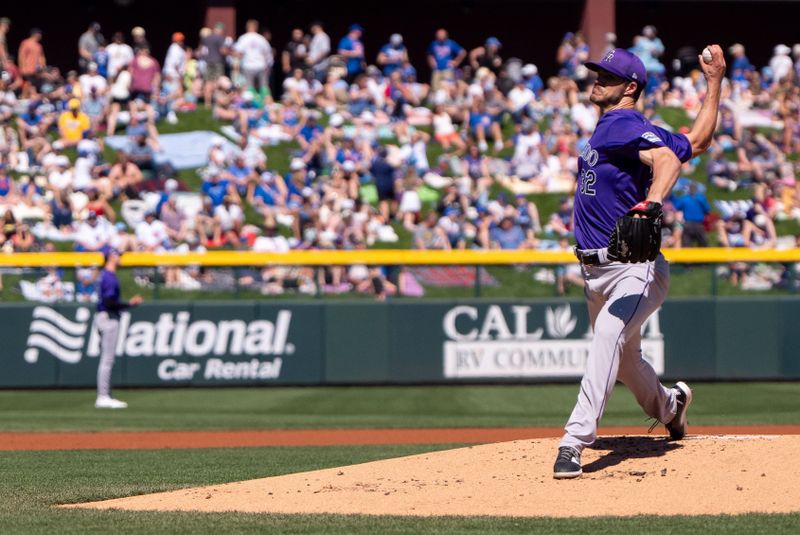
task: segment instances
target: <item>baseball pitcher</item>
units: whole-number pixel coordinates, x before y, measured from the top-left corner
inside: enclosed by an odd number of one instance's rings
[[[579,177],[574,206],[576,254],[582,265],[588,309],[594,332],[585,374],[582,380],[577,402],[566,426],[554,468],[554,478],[573,478],[582,475],[581,451],[595,441],[598,425],[615,382],[619,380],[628,386],[647,415],[664,424],[674,440],[683,439],[687,430],[686,414],[692,399],[692,390],[683,381],[668,389],[661,385],[654,370],[641,356],[640,328],[646,320],[664,302],[669,286],[669,266],[660,252],[662,204],[677,180],[682,163],[708,149],[716,126],[721,84],[725,71],[723,52],[718,45],[710,45],[710,62],[699,60],[709,89],[689,134],[673,134],[652,124],[634,108],[644,89],[648,75],[642,61],[630,52],[619,48],[611,50],[598,62],[587,62],[586,67],[598,73],[589,99],[600,108],[601,116],[594,133],[579,158]]]

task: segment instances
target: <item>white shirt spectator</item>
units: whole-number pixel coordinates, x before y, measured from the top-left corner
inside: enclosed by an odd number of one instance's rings
[[[331,48],[330,37],[323,31],[321,31],[314,35],[309,45],[309,50],[307,56],[308,61],[313,65],[319,62],[330,54]]]
[[[155,219],[149,224],[146,219],[137,224],[135,232],[138,241],[145,249],[162,249],[164,243],[168,241],[169,237],[166,226],[162,221]]]
[[[455,132],[455,128],[453,124],[452,119],[448,113],[443,111],[441,114],[434,114],[432,117],[434,132],[434,136],[450,136]]]
[[[791,59],[788,54],[790,53],[791,49],[784,45],[779,45],[775,47],[775,54],[769,62],[769,66],[773,74],[773,81],[778,82],[790,74],[792,70],[793,64]]]
[[[93,74],[86,73],[79,77],[79,82],[81,89],[83,95],[89,95],[93,86],[97,92],[100,95],[104,95],[108,87],[108,83],[104,77],[98,74],[91,75]]]
[[[57,168],[50,172],[48,176],[48,182],[53,190],[61,190],[71,188],[73,183],[73,173],[71,169],[59,169]]]
[[[307,101],[310,96],[310,87],[308,82],[305,78],[298,79],[292,76],[285,79],[283,83],[283,88],[285,92],[295,93],[299,93],[304,102]]]
[[[186,50],[177,43],[173,42],[169,47],[165,59],[163,69],[164,74],[176,78],[180,78],[185,69],[186,57]]]
[[[521,87],[517,85],[509,91],[508,97],[511,111],[516,112],[523,110],[526,107],[533,101],[535,96],[532,90],[525,86]]]
[[[95,251],[108,244],[113,231],[113,227],[103,216],[97,217],[97,222],[94,226],[87,221],[80,224],[75,235],[75,242],[89,250]]]
[[[214,216],[219,219],[220,225],[223,231],[233,230],[235,222],[244,222],[244,214],[240,206],[236,204],[231,204],[226,208],[224,204],[221,204],[214,209]]]
[[[576,102],[571,108],[571,116],[575,124],[585,131],[589,132],[593,131],[599,118],[597,113],[595,107],[582,102]]]
[[[262,168],[262,169],[266,167],[267,160],[267,156],[258,144],[254,142],[248,142],[243,151],[246,165],[251,169]]]
[[[114,77],[119,71],[122,66],[130,64],[134,57],[133,49],[128,45],[124,43],[111,43],[106,47],[106,51],[108,54],[108,62],[107,67],[109,80],[113,80]]]
[[[78,157],[74,165],[73,186],[75,190],[84,190],[90,188],[92,181],[92,170],[95,160],[93,154],[85,157]]]
[[[254,241],[252,250],[258,252],[267,252],[284,253],[290,251],[290,245],[286,237],[279,235],[274,236],[260,236]]]
[[[259,71],[271,66],[273,61],[273,55],[272,48],[268,41],[261,35],[255,32],[249,32],[240,36],[234,47],[237,53],[242,54],[241,65],[243,69],[251,71]]]
[[[527,154],[530,147],[538,148],[542,140],[539,132],[534,131],[529,134],[521,134],[517,137],[513,159],[523,158]]]
[[[128,99],[130,96],[130,88],[132,81],[132,76],[128,70],[120,73],[114,81],[110,90],[111,98],[123,101]]]

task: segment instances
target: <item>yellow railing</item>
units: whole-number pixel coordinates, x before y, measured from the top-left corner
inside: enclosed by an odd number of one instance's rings
[[[563,251],[493,250],[489,251],[467,250],[445,251],[428,251],[391,249],[381,250],[372,249],[353,251],[294,251],[286,253],[263,253],[248,251],[212,251],[204,253],[125,253],[121,260],[121,266],[136,267],[201,265],[211,267],[277,265],[305,265],[309,266],[366,264],[371,265],[478,265],[533,264],[547,265],[571,263],[577,261],[572,253]],[[679,263],[728,263],[737,261],[750,262],[800,262],[800,248],[780,250],[754,250],[742,248],[689,248],[663,250],[668,261]],[[103,256],[98,253],[70,253],[18,253],[0,254],[0,267],[67,267],[101,265]]]

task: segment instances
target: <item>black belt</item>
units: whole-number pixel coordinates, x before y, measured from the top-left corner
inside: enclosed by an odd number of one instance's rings
[[[607,249],[598,249],[582,250],[575,247],[574,252],[580,263],[584,265],[603,265],[609,263],[610,259],[608,258]]]

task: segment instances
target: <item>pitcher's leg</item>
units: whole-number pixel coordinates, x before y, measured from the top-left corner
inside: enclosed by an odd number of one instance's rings
[[[629,388],[646,414],[662,423],[670,422],[675,415],[676,407],[675,390],[663,387],[655,371],[647,361],[642,358],[641,351],[641,336],[639,332],[633,334],[623,348],[618,379]]]
[[[649,263],[636,266],[625,266],[626,275],[615,284],[594,323],[594,333],[587,363],[587,368],[582,380],[577,403],[565,428],[566,434],[562,437],[561,445],[575,448],[578,452],[595,441],[598,425],[617,378],[623,348],[633,333],[638,334],[642,324],[662,304],[665,292],[659,287],[654,289],[655,264]]]

